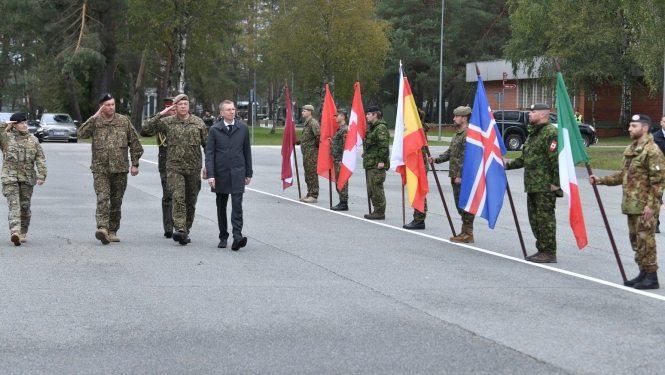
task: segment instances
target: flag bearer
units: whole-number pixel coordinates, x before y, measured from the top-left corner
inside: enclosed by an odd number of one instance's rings
[[[305,124],[302,133],[301,140],[296,143],[301,145],[301,151],[303,155],[303,162],[305,173],[305,179],[307,186],[307,195],[301,199],[302,202],[309,203],[316,203],[319,195],[319,184],[317,170],[319,142],[320,142],[320,123],[313,117],[314,109],[313,105],[306,105],[302,107],[302,116],[305,120]]]
[[[386,201],[385,197],[384,184],[386,177],[386,172],[390,167],[389,143],[390,135],[388,131],[386,122],[382,118],[382,114],[381,109],[377,106],[369,106],[366,111],[367,130],[365,140],[363,144],[363,168],[366,170],[368,178],[368,189],[374,210],[371,214],[365,214],[364,217],[370,220],[385,220]]]
[[[335,181],[339,180],[340,169],[342,161],[348,128],[348,115],[346,110],[338,109],[335,115],[335,119],[339,127],[338,129],[331,139],[331,144],[330,155],[334,161]],[[337,185],[335,185],[339,196],[340,201],[337,205],[330,208],[335,211],[348,211],[348,180],[341,190],[337,189]]]
[[[660,198],[665,187],[665,157],[653,140],[653,136],[648,132],[652,122],[649,117],[645,115],[636,114],[631,119],[629,126],[630,138],[636,140],[623,152],[622,170],[617,173],[600,178],[594,175],[589,176],[589,183],[612,186],[623,184],[622,212],[627,215],[630,241],[635,254],[635,260],[639,267],[640,272],[634,279],[625,281],[624,285],[633,287],[637,289],[659,289],[657,274],[658,267],[656,243],[654,234],[660,208]]]
[[[557,263],[556,252],[556,226],[555,209],[557,197],[563,197],[563,192],[559,186],[559,169],[557,144],[558,140],[557,128],[549,122],[550,107],[546,104],[532,104],[529,119],[530,124],[527,128],[528,135],[523,147],[522,155],[514,160],[506,164],[506,169],[513,169],[524,168],[524,185],[527,196],[527,207],[529,220],[536,242],[537,253],[526,257],[526,260],[538,263]]]
[[[452,139],[450,146],[445,152],[435,159],[431,157],[427,160],[431,163],[441,163],[449,161],[449,175],[453,189],[455,205],[462,219],[463,224],[459,235],[455,237],[451,237],[449,241],[460,243],[474,243],[473,226],[475,215],[465,211],[459,207],[459,202],[462,173],[466,143],[467,132],[472,109],[467,106],[460,106],[454,110],[454,122],[457,128],[456,132]]]
[[[403,229],[416,230],[425,229],[425,225],[426,215],[428,210],[427,201],[427,197],[424,200],[424,212],[414,209],[412,222],[403,225]],[[425,113],[422,109],[418,109],[418,111],[421,123],[426,136],[429,129],[429,126],[424,122],[425,117]],[[429,171],[429,165],[425,145],[421,149],[422,154],[426,172]]]

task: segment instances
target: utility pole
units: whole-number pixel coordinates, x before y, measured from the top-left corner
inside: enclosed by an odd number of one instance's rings
[[[438,141],[441,141],[442,129],[442,120],[443,100],[442,95],[443,61],[443,51],[444,29],[444,0],[442,0],[441,21],[440,51],[440,64],[439,87],[439,99],[437,103],[438,121]]]

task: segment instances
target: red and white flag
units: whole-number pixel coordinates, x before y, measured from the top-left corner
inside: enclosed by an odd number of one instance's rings
[[[297,139],[295,129],[295,125],[293,121],[293,111],[288,86],[285,90],[286,98],[286,116],[281,153],[282,157],[282,165],[281,178],[283,181],[283,190],[293,185],[293,171],[295,168],[294,149]]]
[[[355,91],[349,121],[349,125],[346,137],[342,161],[340,168],[339,179],[337,182],[337,188],[341,190],[354,172],[355,170],[357,158],[357,150],[363,143],[366,131],[366,122],[365,113],[361,98],[360,82],[355,82]]]
[[[335,120],[336,107],[329,89],[329,85],[326,83],[326,91],[323,108],[321,121],[320,138],[317,167],[317,174],[334,182],[335,181],[334,164],[333,159],[330,155],[331,143],[331,139],[334,135],[339,127],[339,125]]]

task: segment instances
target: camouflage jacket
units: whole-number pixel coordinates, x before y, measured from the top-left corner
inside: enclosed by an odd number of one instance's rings
[[[87,120],[78,130],[78,136],[83,139],[92,138],[92,161],[90,169],[94,172],[121,173],[127,173],[129,170],[128,149],[131,156],[131,165],[135,166],[139,166],[139,160],[144,151],[139,141],[138,136],[128,117],[116,113],[112,121],[107,121],[101,116],[96,119],[92,117]]]
[[[320,140],[320,123],[313,117],[306,121],[302,132],[301,141],[301,150],[303,154],[310,153],[318,153],[318,151]]]
[[[449,177],[454,178],[462,178],[462,172],[468,126],[463,129],[456,131],[456,132],[451,141],[449,148],[435,159],[435,163],[441,163],[449,161]]]
[[[348,131],[348,125],[343,123],[338,129],[334,135],[332,139],[330,151],[330,156],[336,161],[341,161],[343,156],[344,149],[346,141],[346,135]]]
[[[202,155],[201,146],[205,150],[207,139],[208,129],[199,117],[190,114],[189,118],[185,121],[180,120],[177,115],[162,117],[159,113],[143,123],[143,132],[148,135],[151,136],[158,132],[164,133],[168,142],[168,149],[166,161],[166,168],[174,170],[200,170],[202,166]]]
[[[31,186],[36,185],[37,180],[45,180],[47,172],[46,160],[42,149],[37,138],[29,133],[22,133],[13,128],[10,132],[4,132],[0,133],[0,148],[3,154],[3,163],[1,179],[3,185],[21,182]],[[7,127],[6,122],[1,125]],[[35,172],[35,164],[37,168]]]
[[[363,169],[377,169],[377,165],[380,163],[384,163],[383,169],[388,170],[390,166],[389,144],[390,138],[386,122],[382,119],[380,119],[374,124],[367,123],[367,127],[366,136],[363,145]]]
[[[524,168],[524,184],[525,192],[530,193],[540,193],[551,192],[551,185],[559,186],[559,171],[557,141],[557,128],[548,121],[546,123],[540,124],[532,124],[527,127],[528,135],[523,147],[522,155],[516,159],[506,164],[506,169],[513,169]],[[554,193],[558,196],[562,196],[563,192],[558,190]]]
[[[618,173],[600,178],[598,184],[613,186],[623,184],[622,213],[627,214],[642,214],[644,207],[648,206],[657,213],[660,211],[660,198],[665,187],[665,157],[653,140],[653,136],[649,135],[639,144],[633,142],[624,152],[622,163],[622,170]]]

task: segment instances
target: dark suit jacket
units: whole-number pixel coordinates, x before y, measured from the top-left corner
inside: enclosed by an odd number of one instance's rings
[[[253,177],[249,130],[246,124],[238,120],[234,120],[234,128],[232,133],[230,133],[223,121],[215,124],[209,129],[206,151],[205,164],[208,178],[215,178],[215,188],[210,190],[216,193],[233,194],[244,193],[245,187],[245,177]]]
[[[665,154],[665,136],[663,131],[662,129],[657,131],[653,134],[654,140],[654,141],[658,146],[663,154]]]

